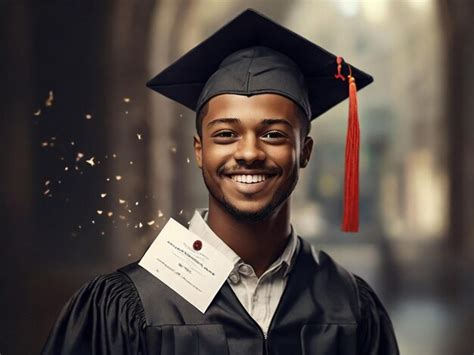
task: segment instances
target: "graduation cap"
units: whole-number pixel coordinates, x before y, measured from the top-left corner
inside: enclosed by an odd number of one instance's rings
[[[356,82],[359,90],[374,81],[371,76],[347,63],[342,59],[264,16],[251,9],[247,9],[208,38],[192,49],[148,82],[148,87],[197,112],[213,97],[222,94],[236,94],[248,96],[265,93],[275,93],[288,97],[301,107],[311,121],[342,101],[349,97],[349,117],[346,144],[343,231],[354,232],[358,231],[358,210],[359,146],[360,136],[357,109]]]

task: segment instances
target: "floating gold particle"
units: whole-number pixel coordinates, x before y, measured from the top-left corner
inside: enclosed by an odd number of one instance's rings
[[[105,235],[105,232],[103,231],[102,230],[101,235]]]
[[[70,168],[66,166],[64,169],[66,171],[70,170],[68,169]]]
[[[95,224],[95,220],[91,220],[91,223],[94,224]]]
[[[71,146],[74,146],[76,144],[74,143],[76,142],[72,141],[70,142]]]
[[[86,119],[88,120],[92,119],[92,115],[89,113],[88,112],[85,116]]]
[[[123,100],[125,103],[129,103],[130,102],[130,98],[126,97],[124,97]]]
[[[110,178],[106,178],[106,181],[109,182],[110,180]]]
[[[130,161],[129,164],[132,165],[133,165],[133,161]]]
[[[179,215],[182,215],[183,211],[183,210],[182,208],[179,212]]]
[[[40,116],[42,111],[40,110],[42,109],[38,109],[35,113],[34,111],[34,116]]]
[[[156,223],[155,222],[154,220],[153,220],[150,221],[149,222],[148,220],[147,225],[151,226]]]
[[[107,195],[107,193],[101,193],[100,196],[102,198],[106,197]]]
[[[163,217],[163,214],[161,210],[158,210],[158,216],[159,218]]]
[[[44,191],[43,194],[46,195],[51,191],[48,189]]]
[[[48,97],[45,102],[45,106],[47,107],[51,107],[53,104],[54,99],[54,95],[53,91],[49,91]]]
[[[76,161],[77,161],[81,160],[84,156],[84,154],[80,152],[78,152],[76,156]]]
[[[187,164],[191,163],[190,162],[190,158],[188,156],[186,159]]]
[[[119,198],[119,203],[122,204],[126,203],[126,200],[120,199]]]
[[[96,165],[95,164],[94,159],[96,157],[92,157],[89,159],[85,161],[92,166]]]
[[[171,147],[170,149],[172,153],[176,153],[177,150],[176,147]]]
[[[115,178],[118,182],[119,181],[122,179],[122,176],[118,175],[116,175]]]
[[[120,218],[118,219],[125,220],[126,218],[126,217],[122,215],[117,216]]]
[[[49,142],[45,141],[46,142],[42,142],[41,145],[43,147],[47,147],[49,144]]]
[[[130,253],[126,255],[129,257],[131,257],[133,255]]]
[[[135,205],[138,206],[139,204],[138,200],[137,202],[136,200]]]
[[[50,180],[46,180],[48,181],[45,181],[45,186],[48,186],[50,184]]]
[[[113,212],[111,211],[110,210],[107,214],[108,218],[109,217],[113,216]]]
[[[112,155],[113,158],[116,158],[117,156],[114,152]]]
[[[102,215],[103,213],[103,211],[101,210],[97,210],[97,214]]]
[[[78,225],[78,228],[81,229],[82,229],[82,225]]]
[[[137,133],[136,135],[138,140],[141,140],[142,138],[142,134],[141,133]]]
[[[143,225],[140,221],[138,225],[140,229],[141,227],[142,229]]]

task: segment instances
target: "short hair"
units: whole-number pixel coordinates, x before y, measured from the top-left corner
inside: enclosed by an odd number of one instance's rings
[[[301,124],[301,138],[305,137],[310,133],[311,129],[311,122],[309,118],[303,109],[298,105],[296,105],[297,109],[297,114]],[[195,122],[196,126],[196,131],[199,137],[202,139],[202,121],[204,117],[208,111],[208,102],[206,102],[199,111],[196,112],[196,118]]]

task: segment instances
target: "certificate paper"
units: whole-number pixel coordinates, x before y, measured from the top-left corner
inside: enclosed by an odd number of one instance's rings
[[[225,257],[224,255],[173,219],[170,219],[139,262],[140,265],[176,292],[199,310],[204,313],[227,278],[234,267],[233,262]]]

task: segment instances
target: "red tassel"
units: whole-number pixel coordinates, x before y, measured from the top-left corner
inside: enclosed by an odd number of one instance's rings
[[[359,228],[359,162],[360,132],[358,116],[357,91],[355,80],[351,75],[348,76],[349,82],[349,110],[348,127],[346,139],[345,164],[344,197],[344,205],[342,230],[345,232],[358,232]]]

